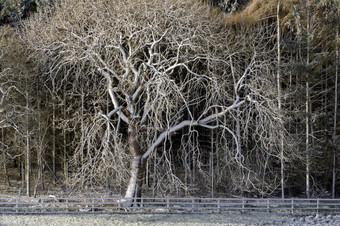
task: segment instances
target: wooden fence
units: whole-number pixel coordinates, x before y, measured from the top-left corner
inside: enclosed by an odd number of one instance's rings
[[[88,198],[70,197],[66,198],[44,197],[38,198],[0,198],[0,214],[30,214],[34,213],[41,214],[54,214],[77,213],[219,213],[236,211],[237,212],[329,212],[340,212],[340,199],[256,199],[244,198],[240,199],[236,198],[140,198],[138,202],[130,203],[122,202],[122,199],[116,198]]]

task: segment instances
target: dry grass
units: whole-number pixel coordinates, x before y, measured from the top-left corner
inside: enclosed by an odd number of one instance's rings
[[[253,0],[246,4],[248,5],[234,14],[229,15],[225,15],[224,24],[228,26],[238,25],[247,26],[251,26],[259,23],[266,20],[276,17],[277,7],[277,0]],[[280,0],[280,9],[281,7],[280,14],[282,21],[281,23],[283,27],[287,21],[291,18],[294,6],[300,2],[297,0]]]

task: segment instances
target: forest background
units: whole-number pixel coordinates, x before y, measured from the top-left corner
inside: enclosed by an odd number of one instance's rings
[[[340,197],[340,170],[338,97],[340,0],[208,0],[204,1],[152,0],[121,1],[107,0],[0,0],[0,155],[0,188],[3,195],[40,195],[51,194],[74,195],[96,193],[132,198],[143,194],[147,196],[254,197]]]

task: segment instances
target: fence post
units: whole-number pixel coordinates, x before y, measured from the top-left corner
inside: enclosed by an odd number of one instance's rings
[[[319,213],[319,198],[317,198],[317,213]]]
[[[44,199],[42,196],[41,201],[41,205],[42,209],[41,207],[41,212],[44,213],[45,212],[44,207]]]
[[[291,212],[294,213],[294,199],[291,199]]]
[[[244,212],[245,203],[244,202],[244,198],[242,198],[242,212]]]
[[[118,211],[120,214],[121,210],[121,200],[118,200]]]
[[[92,199],[92,212],[94,212],[94,199],[92,197],[91,201]]]
[[[66,211],[69,212],[69,206],[68,197],[66,197]]]
[[[269,199],[267,199],[267,213],[271,212],[270,211],[269,206]]]
[[[217,199],[218,203],[218,213],[220,213],[220,207],[221,209],[220,202],[220,198]]]
[[[16,198],[16,213],[18,213],[18,198]]]
[[[169,212],[169,198],[166,199],[167,205],[167,212]]]
[[[192,214],[194,211],[194,202],[195,204],[194,198],[192,198]]]

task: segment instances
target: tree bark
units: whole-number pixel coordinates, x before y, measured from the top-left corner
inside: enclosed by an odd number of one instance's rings
[[[66,132],[67,134],[66,128],[63,128],[63,160],[64,172],[66,192],[67,192],[68,187],[67,180],[67,169],[68,171],[67,163],[68,159],[67,158],[67,141]],[[66,109],[67,104],[66,101],[66,86],[64,86],[63,99],[63,104],[64,102],[63,109],[63,114],[65,120],[67,118]]]
[[[56,175],[56,105],[56,97],[54,80],[53,79],[53,84],[52,103],[52,170],[54,175]],[[53,181],[55,185],[57,183],[56,178],[55,176]]]
[[[335,95],[334,100],[334,113],[333,132],[333,147],[334,145],[333,160],[332,179],[332,197],[334,200],[335,196],[336,174],[336,168],[337,164],[336,163],[337,158],[336,158],[338,150],[337,149],[337,138],[336,140],[337,132],[336,133],[337,125],[337,117],[338,97],[338,77],[339,57],[339,46],[338,42],[339,38],[339,29],[337,26],[336,35],[336,58],[335,67],[336,65],[335,74],[335,87],[334,91]]]
[[[7,183],[10,188],[11,185],[9,175],[8,173],[6,159],[4,155],[4,169],[6,180]],[[1,130],[1,139],[3,143],[4,140],[4,132],[2,128]]]
[[[132,156],[130,170],[130,178],[126,192],[124,197],[126,201],[130,203],[136,198],[140,198],[141,196],[142,188],[146,166],[147,158],[143,158],[140,148],[140,143],[138,137],[139,133],[138,132],[138,122],[136,118],[131,118],[128,128],[128,132],[129,150]]]
[[[38,177],[35,188],[34,193],[34,197],[36,196],[38,184],[38,180],[41,184],[41,189],[43,190],[45,189],[44,184],[44,179],[43,172],[44,168],[43,163],[43,156],[44,150],[43,142],[44,142],[42,125],[41,120],[41,110],[40,106],[41,102],[41,95],[39,83],[37,85],[37,96],[38,100],[37,104],[38,114],[38,132],[39,130],[38,140],[39,144],[38,145],[37,155],[38,171]]]
[[[281,63],[281,40],[280,19],[280,7],[281,1],[279,0],[277,6],[277,62],[277,87],[278,97],[277,95],[278,103],[278,108],[280,116],[280,120],[281,124],[283,124],[282,119],[282,115],[281,90],[281,69],[280,71]],[[284,148],[283,131],[283,127],[280,133],[280,148],[279,146],[280,152],[280,159],[281,167],[280,171],[281,175],[281,197],[283,198],[285,197],[284,188]]]
[[[4,168],[6,180],[8,186],[10,187],[11,185],[9,176],[7,168],[7,165],[5,161],[4,163]]]
[[[30,147],[30,142],[29,123],[29,100],[28,85],[27,76],[26,79],[26,113],[25,111],[26,117],[26,162],[25,160],[26,165],[25,169],[26,187],[26,196],[29,197],[30,195],[30,164],[31,166],[30,159],[30,154],[31,156]]]
[[[309,107],[310,103],[309,86],[309,78],[308,73],[307,71],[306,78],[306,96],[305,107],[305,111],[306,117],[305,115],[306,134],[306,138],[305,142],[306,146],[306,197],[310,199],[310,153],[309,148],[310,140],[309,142],[310,130],[310,124],[309,120],[310,116]],[[310,11],[309,7],[310,5],[309,0],[307,0],[306,4],[307,8],[307,52],[306,67],[308,68],[310,64],[310,38],[309,36],[311,35],[310,28]]]

